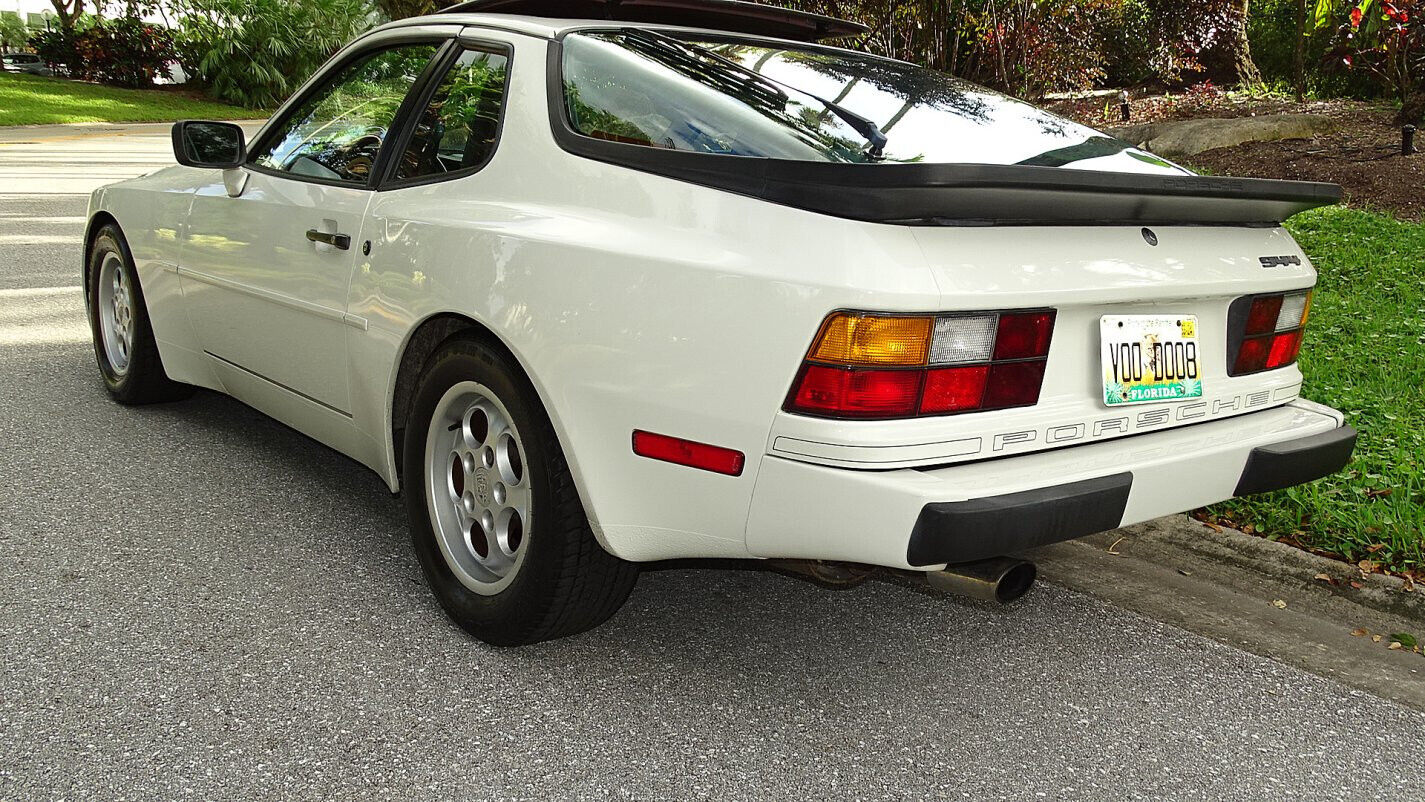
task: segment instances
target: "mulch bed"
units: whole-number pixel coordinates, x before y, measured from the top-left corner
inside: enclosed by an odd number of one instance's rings
[[[1425,152],[1400,156],[1401,129],[1393,123],[1394,110],[1375,104],[1344,100],[1299,102],[1278,98],[1252,98],[1226,93],[1198,93],[1166,99],[1155,97],[1133,99],[1133,123],[1178,119],[1254,116],[1284,113],[1308,113],[1328,116],[1337,122],[1335,130],[1310,139],[1252,143],[1200,153],[1186,160],[1191,166],[1220,175],[1336,182],[1345,189],[1347,205],[1391,213],[1400,219],[1425,222]],[[1101,101],[1071,100],[1051,104],[1050,109],[1098,129],[1118,124],[1104,120]],[[1417,134],[1417,149],[1425,151],[1425,130]]]
[[[1290,140],[1252,143],[1204,152],[1191,157],[1192,164],[1220,175],[1323,181],[1339,184],[1345,189],[1347,205],[1388,212],[1403,220],[1425,221],[1425,151],[1408,156],[1400,156],[1400,130],[1391,123],[1392,112],[1363,113],[1353,122],[1309,140]],[[1417,135],[1417,148],[1425,148],[1425,135]]]

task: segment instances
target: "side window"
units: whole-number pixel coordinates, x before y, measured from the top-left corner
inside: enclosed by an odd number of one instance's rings
[[[439,48],[434,44],[417,44],[376,51],[343,68],[288,116],[274,137],[252,157],[254,162],[263,168],[357,185],[365,184],[403,100]]]
[[[418,116],[409,142],[397,163],[394,178],[398,181],[475,169],[484,165],[493,154],[499,132],[508,71],[508,55],[467,49],[441,80],[427,105]]]

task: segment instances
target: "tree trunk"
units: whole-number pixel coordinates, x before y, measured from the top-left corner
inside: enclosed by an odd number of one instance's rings
[[[73,28],[77,19],[83,14],[83,0],[50,0],[51,4],[55,10],[62,28],[69,29]]]
[[[1201,55],[1200,60],[1210,79],[1221,84],[1235,84],[1245,87],[1255,87],[1261,85],[1262,81],[1260,73],[1252,59],[1247,29],[1249,9],[1249,0],[1231,0],[1227,27]]]
[[[1229,33],[1229,46],[1237,83],[1243,86],[1254,87],[1262,84],[1261,75],[1252,58],[1248,36],[1249,0],[1233,0],[1233,12],[1232,29]]]
[[[1304,101],[1306,92],[1305,51],[1307,15],[1308,11],[1307,6],[1308,0],[1297,0],[1296,7],[1296,34],[1293,61],[1293,79],[1297,102]]]

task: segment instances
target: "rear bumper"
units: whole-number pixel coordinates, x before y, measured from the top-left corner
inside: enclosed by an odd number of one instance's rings
[[[1348,461],[1357,435],[1334,410],[1302,400],[1284,406],[1232,418],[1118,440],[932,470],[856,471],[764,457],[748,525],[748,549],[759,556],[851,561],[905,568],[931,569],[945,564],[976,560],[1091,534],[1243,495],[1299,484],[1337,471]]]
[[[1347,464],[1355,446],[1358,432],[1349,426],[1342,426],[1332,431],[1253,449],[1234,492],[1238,496],[1272,491],[1308,482],[1337,472]]]

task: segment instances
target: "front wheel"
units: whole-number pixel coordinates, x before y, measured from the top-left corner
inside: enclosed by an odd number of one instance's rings
[[[637,566],[608,554],[595,540],[552,426],[532,387],[510,357],[476,340],[456,339],[429,359],[407,418],[403,448],[405,494],[415,552],[435,596],[453,620],[477,638],[494,645],[515,646],[574,634],[597,626],[618,611],[637,579]]]
[[[114,398],[123,404],[140,404],[181,399],[193,394],[194,387],[172,381],[165,373],[149,320],[145,300],[132,257],[121,232],[115,224],[109,224],[99,230],[89,255],[87,299],[91,328],[98,365],[106,387]]]

